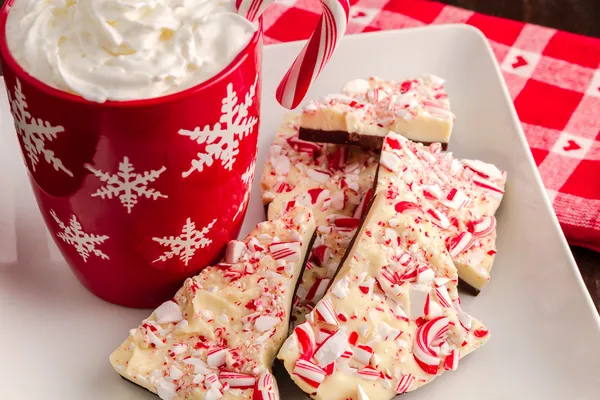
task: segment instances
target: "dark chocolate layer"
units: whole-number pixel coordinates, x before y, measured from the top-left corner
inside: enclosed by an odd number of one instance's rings
[[[335,272],[332,277],[326,290],[328,292],[346,261],[350,253],[355,245],[356,241],[370,211],[375,200],[379,196],[376,194],[372,196],[361,217],[361,220],[357,228],[355,233],[350,242]]]
[[[298,276],[293,293],[292,299],[295,299],[298,290],[302,282],[303,276],[306,269],[307,264],[310,259],[311,254],[314,243],[317,237],[317,230],[315,230],[308,244],[306,253],[300,270]],[[292,315],[293,317],[294,304],[294,300],[292,300],[289,316],[290,316],[289,323],[289,330],[292,330],[293,326]]]
[[[357,145],[366,149],[377,150],[381,150],[384,138],[383,136],[367,135],[363,135],[356,133],[351,133],[343,131],[330,131],[310,129],[300,127],[299,132],[299,139],[312,142],[348,145]],[[447,150],[448,143],[441,143],[443,150]],[[422,142],[416,141],[425,145],[429,145],[433,142]]]
[[[384,137],[368,135],[351,134],[343,131],[327,131],[302,128],[302,126],[299,131],[299,138],[302,140],[313,142],[347,145],[357,145],[367,149],[371,149],[380,150],[382,147]]]
[[[128,382],[140,388],[141,389],[145,390],[151,393],[157,395],[145,387],[142,386],[126,378],[121,375],[120,376],[121,378],[127,382]]]
[[[480,290],[470,285],[460,278],[459,279],[459,286],[458,286],[460,290],[469,294],[476,296],[480,294]]]

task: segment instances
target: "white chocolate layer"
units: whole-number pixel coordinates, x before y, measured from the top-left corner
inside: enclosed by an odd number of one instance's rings
[[[224,262],[213,267],[208,267],[195,277],[187,279],[172,301],[165,302],[137,328],[132,330],[129,336],[110,356],[111,363],[117,372],[127,379],[159,395],[162,400],[240,399],[260,399],[255,392],[264,375],[269,376],[275,354],[287,336],[293,293],[315,227],[313,213],[303,207],[294,207],[279,219],[259,224],[243,242],[233,241],[229,244]],[[275,383],[270,383],[266,389],[276,394]]]
[[[372,77],[368,81],[360,79],[348,83],[345,87],[342,95],[329,95],[322,100],[312,102],[304,107],[301,122],[301,128],[322,131],[339,131],[349,133],[353,141],[357,141],[357,135],[384,137],[389,131],[399,133],[412,140],[427,143],[439,142],[448,143],[450,138],[455,116],[450,110],[450,104],[441,78],[425,74],[423,77],[401,81],[387,81]]]
[[[261,183],[263,204],[269,204],[282,194],[288,194],[286,201],[295,198],[302,204],[315,210],[315,216],[318,221],[333,211],[350,215],[360,202],[361,194],[372,187],[379,156],[378,154],[352,146],[343,146],[313,143],[299,140],[298,135],[300,116],[290,113],[285,118],[270,149],[270,157],[264,168]],[[308,192],[309,189],[326,189],[328,196],[315,195],[314,200]],[[341,205],[335,198],[343,193]],[[280,207],[282,202],[278,201],[275,207]],[[327,207],[322,207],[324,201]]]
[[[449,251],[461,279],[474,288],[480,290],[488,283],[495,255],[496,223],[494,215],[502,200],[507,174],[492,165],[480,161],[455,159],[450,152],[442,152],[439,143],[428,146],[412,142],[400,135],[390,132],[384,141],[378,178],[377,191],[392,193],[399,199],[403,199],[410,195],[418,205],[427,211],[430,219],[441,228]]]
[[[314,399],[333,400],[356,399],[365,394],[370,399],[385,400],[423,386],[448,369],[455,369],[460,359],[485,343],[490,336],[481,323],[462,311],[456,290],[457,272],[446,249],[438,228],[425,217],[425,212],[414,203],[387,198],[384,193],[379,193],[331,289],[308,317],[305,324],[297,326],[278,354],[294,382]]]

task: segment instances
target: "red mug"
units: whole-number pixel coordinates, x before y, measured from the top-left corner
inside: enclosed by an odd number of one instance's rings
[[[34,193],[46,223],[59,248],[78,278],[92,293],[110,302],[131,307],[154,307],[173,295],[184,279],[219,259],[227,242],[238,235],[244,218],[254,172],[259,124],[261,35],[259,30],[247,46],[228,67],[212,79],[188,90],[155,99],[123,102],[92,103],[82,98],[50,87],[28,75],[11,56],[4,38],[0,43],[4,76],[16,128]],[[0,17],[0,29],[4,32],[7,13],[5,6]]]
[[[140,308],[156,307],[175,293],[185,279],[219,260],[227,243],[238,236],[246,212],[256,161],[260,103],[262,33],[261,24],[249,43],[228,67],[213,78],[192,88],[159,98],[120,102],[95,103],[51,87],[31,76],[15,61],[8,48],[5,33],[7,15],[14,0],[8,0],[0,12],[0,51],[5,81],[16,129],[34,194],[45,221],[60,250],[77,277],[90,292],[107,301],[125,306]],[[288,74],[284,79],[304,91],[305,80]],[[297,103],[303,95],[297,94],[288,101]],[[295,64],[305,62],[303,52]]]

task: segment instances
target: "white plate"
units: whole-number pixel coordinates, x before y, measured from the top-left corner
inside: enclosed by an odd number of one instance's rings
[[[461,157],[478,158],[495,163],[508,171],[509,180],[505,199],[498,216],[498,253],[491,283],[478,298],[463,295],[464,308],[487,324],[493,334],[488,344],[464,360],[457,372],[448,373],[423,389],[408,395],[406,399],[598,399],[600,391],[600,320],[589,297],[546,196],[511,101],[490,48],[482,35],[474,29],[466,26],[446,26],[351,36],[344,40],[334,58],[309,95],[314,97],[337,91],[347,80],[372,75],[388,78],[410,77],[429,72],[445,77],[457,122],[450,146]],[[49,239],[27,182],[3,88],[1,88],[0,121],[3,134],[0,138],[0,361],[0,400],[57,399],[63,400],[152,399],[157,398],[122,380],[109,366],[108,355],[149,312],[113,306],[93,297],[76,280]],[[300,43],[290,43],[265,48],[263,114],[258,165],[264,164],[270,143],[284,113],[274,99],[276,83],[300,48]],[[257,177],[243,234],[263,218]],[[282,382],[282,399],[302,399],[295,391]]]

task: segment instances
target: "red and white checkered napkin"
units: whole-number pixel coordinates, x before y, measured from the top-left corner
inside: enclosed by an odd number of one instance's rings
[[[488,38],[502,69],[536,162],[563,229],[570,244],[583,246],[600,251],[600,40],[528,24],[489,16],[435,2],[420,0],[351,0],[352,6],[348,34],[447,23],[467,23],[480,29]],[[265,44],[307,39],[313,29],[311,18],[316,25],[320,10],[319,0],[278,0],[264,14]]]

